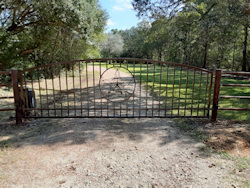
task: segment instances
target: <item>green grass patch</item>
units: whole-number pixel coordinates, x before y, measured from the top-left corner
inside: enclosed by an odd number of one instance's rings
[[[250,168],[250,158],[243,157],[237,156],[233,156],[229,154],[230,153],[223,151],[221,151],[218,153],[222,159],[230,160],[235,162],[236,166],[237,169],[240,170],[245,170]]]
[[[250,182],[249,181],[245,181],[244,183],[247,188],[250,188]]]

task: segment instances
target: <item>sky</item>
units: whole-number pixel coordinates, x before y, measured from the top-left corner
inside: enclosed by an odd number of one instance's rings
[[[100,4],[101,4],[102,8],[106,10],[109,16],[107,23],[106,30],[106,32],[108,32],[112,29],[124,30],[127,29],[131,28],[132,26],[136,26],[139,21],[140,23],[140,21],[136,16],[136,11],[133,10],[133,7],[131,3],[131,0],[99,0]]]

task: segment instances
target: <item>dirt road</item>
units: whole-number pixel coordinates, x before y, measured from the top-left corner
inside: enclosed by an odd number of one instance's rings
[[[61,120],[35,120],[18,129],[6,128],[5,133],[1,132],[1,141],[6,140],[6,148],[1,150],[0,161],[0,187],[155,187],[226,187],[245,187],[237,174],[242,172],[232,173],[234,167],[232,163],[221,158],[217,155],[205,150],[204,144],[199,143],[184,135],[176,127],[176,123],[170,119],[66,119]]]

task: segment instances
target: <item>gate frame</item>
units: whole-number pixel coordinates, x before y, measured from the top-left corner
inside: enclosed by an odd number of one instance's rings
[[[19,82],[18,79],[19,73],[18,75],[18,70],[16,69],[12,69],[11,72],[12,83],[14,98],[15,105],[16,119],[16,124],[21,124],[22,122],[21,106],[21,102],[18,83]]]
[[[213,102],[212,112],[212,116],[211,120],[214,121],[216,121],[218,112],[219,95],[220,91],[221,79],[221,74],[222,70],[221,69],[217,69],[215,73],[215,82],[214,87]]]
[[[218,114],[218,110],[245,110],[243,109],[221,109],[218,107],[219,101],[220,95],[219,97],[220,92],[221,80],[222,74],[243,75],[250,75],[250,73],[246,72],[224,72],[223,73],[221,69],[216,69],[215,73],[215,77],[213,77],[213,72],[206,69],[198,68],[200,67],[195,67],[188,65],[179,64],[177,63],[165,62],[173,65],[177,65],[183,67],[191,68],[197,70],[203,70],[207,72],[211,72],[212,73],[211,84],[213,79],[215,80],[214,84],[213,99],[213,105],[212,109],[208,109],[208,110],[212,110],[212,114],[211,121],[216,121],[217,119]],[[21,78],[20,79],[20,74],[22,71],[20,73],[17,69],[13,69],[10,71],[0,71],[0,73],[5,74],[11,74],[12,84],[7,85],[13,87],[13,91],[15,104],[15,109],[11,109],[11,110],[15,110],[16,114],[16,124],[21,124],[23,116],[21,108],[22,108],[22,100],[20,94],[20,90],[19,85]],[[111,60],[127,60],[136,61],[155,62],[159,63],[162,61],[151,60],[145,59],[125,58],[105,58],[103,59],[89,59],[83,60],[67,61],[55,63],[56,64],[60,64],[73,62],[94,61],[100,61],[104,60],[108,61]],[[24,71],[31,70],[36,68],[38,67],[34,67],[23,71]],[[42,66],[38,66],[41,67],[46,67],[50,65],[44,65]],[[212,93],[212,89],[211,87],[211,91]],[[49,64],[52,65],[54,64]],[[212,83],[211,86],[212,88]]]
[[[204,106],[204,116],[198,116],[198,112],[197,111],[197,116],[193,115],[187,116],[179,116],[179,114],[175,116],[171,112],[171,116],[166,116],[166,112],[164,117],[158,116],[154,116],[157,117],[161,118],[172,117],[170,118],[180,117],[189,118],[187,117],[198,118],[205,118],[205,117],[209,118],[211,109],[210,107],[211,103],[212,88],[213,76],[213,71],[206,69],[189,65],[185,65],[183,64],[170,62],[154,60],[147,59],[127,58],[98,58],[96,59],[87,59],[79,60],[65,61],[34,67],[30,68],[20,71],[20,76],[26,72],[31,71],[38,69],[45,68],[52,66],[71,64],[83,62],[87,63],[96,62],[94,61],[101,62],[105,62],[109,64],[110,61],[116,62],[121,64],[121,61],[125,61],[127,64],[130,60],[135,66],[135,62],[142,64],[154,64],[154,66],[159,65],[163,66],[163,64],[167,66],[167,67],[172,66],[173,66],[175,71],[175,67],[180,67],[180,68],[184,67],[188,70],[192,70],[194,73],[193,79],[195,78],[196,71],[199,71],[200,76],[201,74],[200,81],[200,86],[198,87],[201,87],[201,79],[203,72],[206,72],[208,76],[207,77],[207,90],[208,96],[207,100],[206,109]],[[81,118],[82,116],[46,116],[42,117],[30,116],[32,118]],[[22,106],[23,116],[23,118],[27,118],[25,116],[25,107]],[[21,95],[22,101],[21,99],[22,102],[25,97],[22,89],[21,91]],[[135,116],[131,117],[125,116],[128,118],[133,118],[137,117],[140,118],[145,116],[140,116],[139,112],[139,116]],[[99,116],[90,116],[90,117],[97,118],[103,117],[104,118],[106,117],[101,115],[100,117]],[[22,85],[22,77],[20,77],[20,85]],[[194,87],[195,81],[193,80],[193,91],[194,93]],[[178,108],[173,108],[173,104],[172,105],[172,110],[175,109],[179,109],[179,105]],[[153,118],[153,112],[151,117],[150,115],[148,118]],[[191,105],[191,113],[192,115],[192,110],[193,108]],[[207,112],[206,116],[205,114],[205,109]],[[114,117],[112,116],[107,117],[109,118]],[[199,109],[199,105],[198,103],[198,108],[196,109]],[[115,118],[119,118],[118,116],[116,117],[114,116]],[[84,117],[85,118],[89,116],[84,116]],[[180,88],[180,83],[178,87]],[[172,98],[172,103],[173,103],[173,99]],[[199,92],[201,91],[200,89]],[[185,109],[186,111],[186,106]],[[45,109],[48,110],[50,109]]]

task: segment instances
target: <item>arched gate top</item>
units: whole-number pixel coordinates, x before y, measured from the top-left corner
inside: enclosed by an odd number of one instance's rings
[[[37,69],[43,68],[60,65],[65,64],[70,64],[80,62],[86,62],[101,61],[99,62],[106,61],[132,61],[149,63],[164,64],[176,66],[182,67],[186,67],[186,68],[209,73],[213,73],[214,72],[206,69],[205,69],[189,65],[181,64],[180,63],[168,62],[156,60],[145,59],[131,58],[97,58],[95,59],[88,59],[78,60],[64,61],[50,64],[39,66],[38,66],[31,68],[23,70],[22,71],[22,72],[31,71]]]

